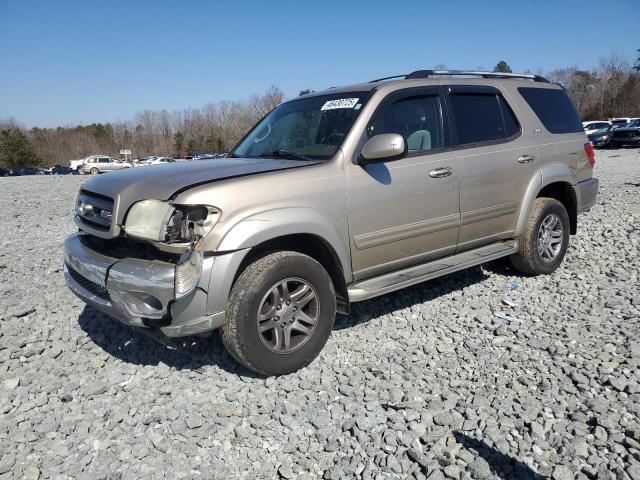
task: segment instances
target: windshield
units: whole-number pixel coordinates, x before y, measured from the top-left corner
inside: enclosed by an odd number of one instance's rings
[[[237,146],[231,153],[229,157],[278,157],[303,159],[329,159],[334,155],[346,137],[369,97],[370,92],[350,92],[339,94],[303,98],[282,104],[272,111],[261,121],[254,128]]]

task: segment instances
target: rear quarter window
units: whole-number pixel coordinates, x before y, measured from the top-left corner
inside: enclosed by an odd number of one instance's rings
[[[584,131],[578,112],[570,99],[563,90],[543,88],[519,87],[518,91],[529,105],[545,127],[550,133],[555,134],[576,133]]]

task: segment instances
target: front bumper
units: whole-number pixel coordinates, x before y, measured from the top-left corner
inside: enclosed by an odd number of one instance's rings
[[[88,304],[125,324],[138,327],[158,327],[166,336],[183,336],[206,332],[222,326],[225,322],[225,311],[219,311],[212,314],[207,313],[208,285],[214,261],[213,257],[205,258],[200,284],[194,291],[184,297],[176,299],[174,289],[175,266],[167,262],[129,258],[114,258],[95,251],[87,245],[84,234],[78,233],[69,237],[64,243],[64,272],[66,283],[73,293]]]

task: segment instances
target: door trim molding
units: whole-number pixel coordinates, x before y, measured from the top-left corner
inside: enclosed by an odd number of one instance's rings
[[[460,214],[454,214],[438,218],[404,225],[396,227],[390,228],[354,236],[354,244],[358,250],[362,250],[414,237],[428,234],[460,226]]]
[[[516,201],[483,208],[462,213],[461,216],[461,226],[483,221],[515,213],[520,208],[520,202]]]

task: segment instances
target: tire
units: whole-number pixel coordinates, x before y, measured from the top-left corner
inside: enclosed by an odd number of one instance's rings
[[[512,264],[516,269],[528,275],[550,274],[556,270],[564,258],[569,244],[570,228],[569,216],[563,204],[556,199],[543,197],[535,198],[526,226],[522,234],[518,237],[519,251],[509,257]]]
[[[221,328],[220,335],[227,350],[236,360],[257,373],[268,375],[288,374],[306,366],[314,360],[328,340],[335,320],[336,300],[333,284],[327,272],[317,261],[306,255],[290,251],[271,253],[249,265],[239,277],[232,289],[227,306],[227,323]],[[289,348],[285,348],[288,328]],[[283,284],[291,294],[283,293]],[[306,322],[315,317],[313,324]],[[307,334],[302,332],[303,327],[307,329]],[[291,305],[285,304],[289,297]],[[301,288],[307,284],[307,291]],[[264,331],[259,332],[259,325]]]
[[[93,175],[97,175],[99,172],[98,168],[94,167],[90,169],[90,173]]]

